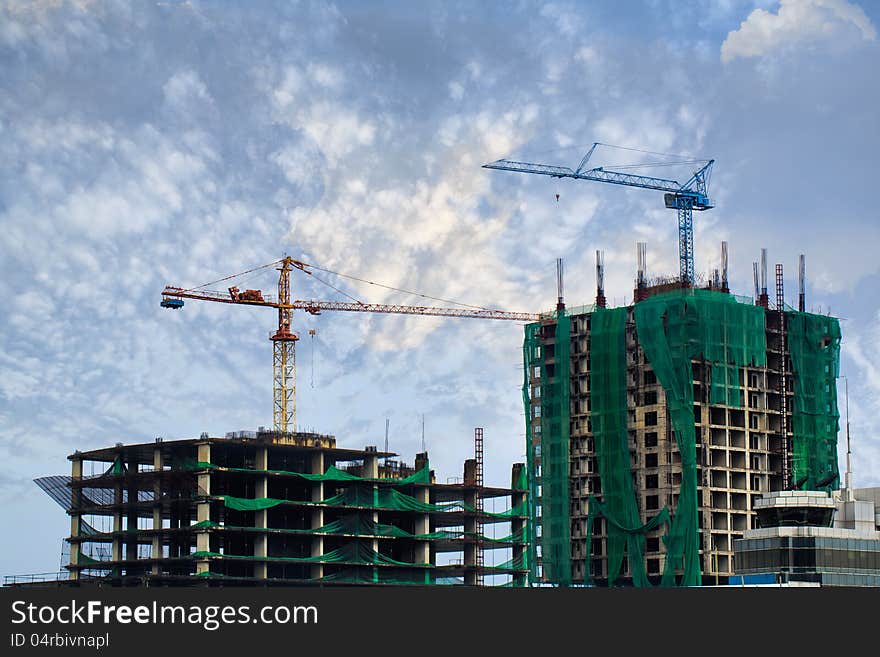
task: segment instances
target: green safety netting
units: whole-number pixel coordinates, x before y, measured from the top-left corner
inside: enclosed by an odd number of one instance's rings
[[[105,475],[109,474],[116,475],[124,474],[128,471],[122,459],[121,455],[116,455],[113,462],[106,472],[104,473]]]
[[[527,568],[527,558],[524,553],[522,556],[516,557],[494,566],[488,565],[483,567],[489,570],[523,570]]]
[[[378,583],[392,585],[429,585],[452,584],[459,582],[447,581],[433,575],[430,570],[425,569],[423,573],[411,578],[401,578],[397,572],[385,572],[380,569],[368,568],[367,572],[351,569],[315,578],[295,578],[304,582],[329,582],[343,584],[373,584]],[[198,577],[213,578],[230,578],[226,574],[207,571],[194,575]]]
[[[188,461],[185,467],[191,470],[212,469],[224,471],[274,474],[298,477],[310,481],[327,481],[336,482],[355,481],[385,483],[397,486],[413,484],[430,484],[430,469],[428,465],[408,476],[400,479],[378,478],[363,478],[340,469],[331,465],[324,474],[313,474],[282,470],[257,470],[250,468],[242,468],[222,466],[203,461]]]
[[[317,556],[287,557],[276,556],[260,557],[249,555],[234,555],[208,551],[197,551],[190,554],[191,559],[216,559],[270,561],[298,563],[344,563],[370,565],[404,566],[418,568],[434,567],[429,563],[415,563],[396,560],[369,547],[363,542],[357,541]]]
[[[571,558],[569,474],[570,336],[570,319],[563,310],[558,312],[552,349],[541,350],[538,339],[540,324],[527,324],[524,351],[526,368],[523,394],[527,417],[527,456],[530,471],[539,462],[541,469],[540,521],[541,529],[541,556],[544,579],[560,586],[571,586]],[[535,447],[530,425],[531,409],[529,401],[529,374],[535,368],[539,368],[541,429],[540,454]],[[532,506],[533,518],[532,524],[537,524],[537,508]],[[530,498],[535,499],[534,489]],[[534,558],[527,561],[533,565]]]
[[[666,395],[667,407],[681,458],[682,478],[678,502],[670,528],[664,539],[667,553],[662,581],[663,585],[675,585],[677,571],[681,572],[680,585],[685,586],[700,585],[699,542],[692,360],[703,359],[711,366],[712,384],[710,399],[720,404],[722,396],[728,403],[739,404],[739,397],[729,392],[739,382],[739,368],[746,365],[763,366],[766,362],[766,347],[763,308],[741,303],[729,295],[712,290],[676,290],[654,296],[635,305],[634,310],[636,328],[640,345]]]
[[[530,375],[534,368],[541,370],[542,355],[539,340],[541,326],[538,322],[525,325],[523,348],[524,380],[522,388],[522,394],[526,424],[526,471],[528,495],[527,499],[528,517],[526,527],[527,536],[537,538],[537,469],[538,458],[536,440],[532,428],[532,413],[530,383]],[[529,583],[536,583],[539,579],[537,571],[537,540],[530,540],[527,548],[529,571]]]
[[[571,543],[569,477],[570,352],[570,318],[561,310],[557,318],[555,340],[553,377],[542,381],[542,424],[542,554],[545,572],[551,580],[562,586],[571,586]]]
[[[464,535],[473,536],[489,542],[508,543],[526,543],[528,540],[527,526],[520,529],[505,536],[498,538],[491,537],[478,533],[465,532]]]
[[[423,575],[411,578],[401,578],[397,572],[384,572],[379,569],[374,569],[369,572],[348,569],[343,571],[322,576],[311,581],[347,584],[371,584],[378,583],[392,585],[435,585],[452,584],[452,582],[436,576],[428,570],[425,570]]]
[[[369,518],[358,515],[352,515],[323,525],[317,528],[294,529],[286,528],[258,528],[251,526],[241,526],[222,524],[208,519],[191,525],[191,529],[223,529],[307,535],[312,534],[369,536],[408,538],[422,540],[440,540],[461,539],[467,537],[477,538],[485,542],[502,543],[523,543],[527,542],[525,528],[502,537],[491,537],[481,533],[456,530],[440,530],[428,533],[412,533],[394,525],[376,522]]]
[[[592,580],[590,564],[594,519],[600,515],[607,519],[607,553],[608,585],[612,587],[620,575],[625,552],[631,569],[633,585],[639,587],[649,585],[643,557],[645,533],[660,526],[664,519],[668,521],[668,509],[664,508],[658,515],[643,525],[641,521],[632,479],[627,420],[626,356],[625,329],[628,309],[623,307],[612,309],[597,308],[591,316],[590,341],[590,413],[598,467],[604,500],[601,504],[590,498],[586,531],[586,552],[585,583],[590,584]]]
[[[651,586],[646,575],[643,561],[644,539],[646,533],[670,523],[670,514],[667,506],[644,524],[623,524],[618,521],[619,515],[610,511],[607,505],[590,496],[586,532],[586,555],[590,554],[592,547],[592,540],[595,518],[604,517],[608,526],[609,546],[609,568],[608,587],[613,586],[620,573],[623,554],[621,543],[625,543],[632,568],[634,586],[639,587]],[[616,542],[614,555],[615,569],[612,577],[610,564],[612,558],[610,536],[620,537]],[[592,578],[588,570],[585,576],[585,584],[592,584]]]
[[[477,512],[473,507],[459,502],[444,504],[434,504],[423,502],[409,495],[393,489],[361,485],[352,485],[334,496],[317,502],[288,500],[275,498],[242,498],[231,496],[221,496],[227,508],[240,511],[256,511],[270,508],[283,504],[342,506],[418,512],[449,512],[460,511]],[[524,503],[506,511],[495,513],[483,511],[483,515],[500,519],[523,516],[528,512]]]
[[[430,470],[429,465],[426,464],[423,468],[406,477],[399,480],[391,480],[396,481],[396,485],[421,484],[431,484]],[[387,479],[381,479],[377,481],[387,481]]]
[[[838,319],[831,317],[794,311],[786,312],[788,345],[793,373],[793,385],[794,393],[792,413],[792,479],[795,489],[835,491],[839,484],[837,437],[839,426],[839,412],[837,403],[836,380],[839,374],[839,362],[841,333]]]
[[[101,560],[92,557],[81,552],[80,551],[77,563],[80,565],[96,564],[101,563]]]
[[[272,508],[288,501],[275,498],[259,498],[253,499],[228,496],[222,496],[225,507],[239,511],[257,511]]]

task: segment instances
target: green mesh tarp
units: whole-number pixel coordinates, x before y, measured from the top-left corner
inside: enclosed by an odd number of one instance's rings
[[[831,317],[794,311],[786,313],[788,346],[793,373],[792,444],[792,480],[795,488],[807,490],[834,490],[839,486],[837,443],[839,424],[839,412],[837,403],[836,380],[838,376],[841,332],[838,319]]]
[[[534,526],[541,523],[541,557],[544,580],[562,586],[571,586],[571,555],[569,477],[570,356],[570,318],[561,310],[557,315],[554,343],[549,349],[542,349],[539,340],[541,324],[526,325],[524,348],[525,377],[523,392],[527,421],[527,459],[529,472],[534,473],[539,465],[541,472],[540,521],[537,512],[537,477],[531,477],[529,484],[529,497],[530,523],[529,536],[535,536]],[[529,392],[529,375],[536,367],[539,371],[538,384],[540,388],[540,439],[536,441],[531,429],[532,410]],[[534,568],[536,552],[533,545],[527,557],[532,581],[538,578]]]
[[[529,536],[536,537],[535,526],[541,524],[541,558],[544,580],[561,586],[571,586],[571,553],[569,475],[570,387],[570,318],[562,311],[558,311],[553,344],[549,349],[542,349],[540,340],[541,324],[535,323],[525,326],[523,399],[526,413],[527,470],[534,474],[540,466],[541,494],[537,495],[537,476],[531,476],[529,482]],[[531,428],[532,408],[530,401],[530,375],[537,369],[539,373],[538,380],[540,405],[536,407],[540,412],[540,439],[534,436]],[[537,580],[536,563],[536,547],[533,540],[526,559],[529,568],[531,581]],[[540,496],[540,520],[536,506]]]
[[[474,508],[460,502],[441,504],[426,503],[392,488],[379,488],[362,484],[353,484],[341,492],[318,502],[290,500],[275,498],[242,498],[231,496],[221,496],[226,507],[237,511],[254,511],[266,509],[285,504],[308,505],[343,506],[387,510],[412,511],[424,513],[465,511],[476,512]],[[524,503],[508,510],[496,513],[484,511],[480,513],[485,516],[502,519],[525,516],[528,512],[527,505]]]
[[[403,478],[396,482],[396,485],[421,484],[431,484],[430,475],[430,467],[426,464],[423,468],[415,472],[407,477]],[[379,480],[383,482],[388,480]]]
[[[729,401],[736,401],[728,391],[738,381],[739,369],[745,365],[764,366],[766,362],[766,348],[763,308],[740,303],[730,295],[707,290],[680,290],[654,296],[634,305],[635,321],[639,342],[666,395],[668,412],[681,458],[682,480],[677,507],[668,533],[664,538],[667,554],[662,580],[663,585],[674,585],[679,572],[681,586],[700,585],[699,542],[692,360],[703,359],[711,366],[714,383],[710,395],[719,401],[722,395]]]
[[[311,581],[336,583],[341,584],[373,584],[378,583],[392,585],[408,586],[415,585],[442,585],[455,583],[439,577],[435,577],[429,570],[425,570],[424,574],[408,578],[404,578],[394,572],[366,572],[353,569],[347,569],[337,573],[332,573]]]
[[[254,499],[242,498],[231,496],[222,496],[225,507],[238,511],[257,511],[275,507],[289,501],[275,498],[258,498]]]
[[[556,326],[553,376],[545,379],[542,374],[542,437],[541,442],[542,484],[542,556],[545,574],[548,580],[562,586],[570,586],[572,581],[569,477],[570,385],[570,319],[563,311],[559,311]]]
[[[389,537],[408,538],[420,540],[457,540],[467,537],[477,538],[483,541],[493,543],[514,543],[525,544],[527,540],[525,528],[501,537],[493,537],[477,532],[467,532],[459,530],[442,530],[426,533],[412,533],[392,524],[380,523],[362,515],[355,514],[325,524],[316,528],[259,528],[251,526],[223,525],[214,521],[206,520],[192,525],[191,529],[201,529],[242,530],[256,532],[302,535],[322,534],[329,535],[348,535],[370,537]]]
[[[257,470],[249,468],[243,468],[220,466],[209,462],[199,461],[188,461],[184,468],[193,470],[212,469],[235,472],[246,472],[293,476],[315,482],[325,481],[335,482],[358,481],[390,484],[396,486],[414,484],[430,484],[430,470],[428,465],[408,476],[400,479],[382,478],[363,478],[332,466],[330,466],[324,474],[312,474],[281,470]]]
[[[320,555],[305,557],[280,556],[258,557],[251,555],[236,555],[220,553],[209,551],[198,551],[191,553],[190,557],[194,559],[219,559],[268,561],[298,563],[340,563],[374,565],[403,566],[417,568],[433,567],[428,563],[415,563],[396,560],[373,549],[362,542],[356,541]]]
[[[500,571],[517,570],[522,570],[526,569],[526,556],[524,555],[506,561],[500,564],[492,566],[483,566],[487,569]]]
[[[628,557],[634,586],[640,587],[649,585],[643,556],[646,531],[653,530],[669,518],[667,508],[646,524],[642,524],[634,490],[627,423],[626,358],[625,330],[627,307],[611,309],[597,308],[591,316],[590,343],[590,408],[592,428],[604,503],[590,499],[586,535],[586,551],[585,584],[592,581],[590,563],[594,518],[601,515],[607,519],[607,553],[608,585],[612,587],[620,575],[625,551]]]
[[[80,551],[77,564],[81,565],[96,564],[101,563],[101,561],[83,553]]]
[[[539,580],[537,570],[537,533],[536,529],[537,521],[536,511],[537,499],[537,483],[536,468],[538,463],[536,440],[532,428],[532,410],[530,396],[530,374],[536,366],[542,371],[541,362],[541,349],[539,343],[540,323],[533,323],[525,326],[523,348],[524,378],[522,393],[526,423],[526,470],[528,495],[527,500],[528,509],[527,536],[534,539],[529,541],[527,552],[527,561],[529,569],[528,583],[535,583]]]
[[[643,558],[645,534],[671,522],[668,507],[664,508],[644,524],[640,525],[638,517],[624,524],[619,521],[620,514],[612,512],[607,505],[590,496],[586,533],[586,554],[590,555],[594,524],[597,517],[605,517],[608,530],[608,559],[609,567],[608,586],[612,587],[620,575],[624,544],[632,567],[633,585],[637,587],[651,586],[646,576]],[[588,568],[585,577],[585,584],[592,584],[592,578]],[[611,537],[615,537],[613,554]],[[611,564],[613,560],[615,567],[612,575]]]

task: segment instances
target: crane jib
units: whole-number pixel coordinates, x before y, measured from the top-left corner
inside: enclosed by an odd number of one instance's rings
[[[484,165],[484,168],[543,175],[555,178],[568,178],[593,181],[665,192],[664,201],[667,208],[676,210],[678,216],[680,279],[684,284],[694,285],[694,277],[692,212],[711,209],[714,205],[708,195],[708,187],[714,160],[689,160],[679,163],[702,164],[700,168],[693,172],[685,184],[672,180],[610,170],[603,167],[585,168],[599,142],[596,142],[589,150],[576,170],[566,167],[501,159]],[[631,167],[650,166],[644,164]],[[625,150],[640,150],[630,148]]]

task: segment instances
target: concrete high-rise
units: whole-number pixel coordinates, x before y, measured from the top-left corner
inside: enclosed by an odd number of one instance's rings
[[[834,380],[838,372],[840,331],[836,318],[796,311],[779,302],[771,307],[765,290],[754,299],[733,296],[718,279],[701,290],[669,280],[650,286],[640,273],[631,306],[607,310],[601,286],[594,306],[559,310],[526,327],[524,401],[526,407],[527,443],[535,504],[532,513],[536,535],[534,580],[563,584],[627,585],[723,583],[733,572],[733,542],[756,525],[755,503],[762,493],[786,489],[833,490],[838,484],[836,441],[838,415]]]
[[[262,585],[501,584],[523,586],[526,582],[527,507],[524,464],[514,464],[510,489],[482,485],[481,452],[464,463],[463,477],[455,483],[438,483],[429,465],[427,451],[417,455],[413,466],[369,446],[362,450],[338,447],[334,436],[305,433],[261,432],[233,432],[224,437],[207,437],[113,446],[70,454],[71,475],[40,478],[36,482],[68,511],[71,521],[66,581],[108,583],[119,585]],[[501,557],[488,564],[483,551],[501,550]],[[499,500],[498,511],[487,509],[484,500]]]

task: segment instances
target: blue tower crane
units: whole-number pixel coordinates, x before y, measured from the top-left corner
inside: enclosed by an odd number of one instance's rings
[[[708,186],[714,160],[686,160],[614,167],[618,169],[630,169],[658,165],[662,166],[691,164],[699,167],[683,185],[675,180],[647,176],[601,167],[588,168],[588,164],[597,146],[608,145],[595,142],[575,169],[564,167],[515,161],[503,159],[483,165],[484,168],[512,171],[550,176],[556,178],[569,178],[609,183],[625,186],[664,191],[665,207],[678,211],[680,275],[682,281],[694,285],[693,211],[710,210],[714,205],[708,195]]]

